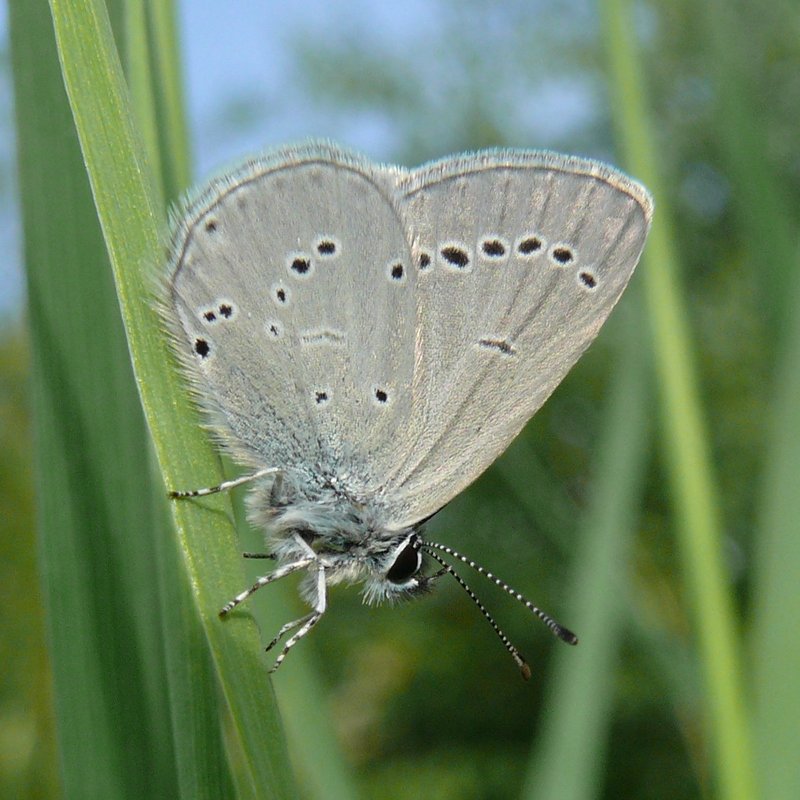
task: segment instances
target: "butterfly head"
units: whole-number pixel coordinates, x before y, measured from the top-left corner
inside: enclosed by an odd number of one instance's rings
[[[405,532],[402,537],[394,539],[365,581],[363,594],[366,603],[371,604],[387,601],[392,602],[410,598],[429,591],[434,581],[442,573],[425,574],[422,541],[415,529]]]

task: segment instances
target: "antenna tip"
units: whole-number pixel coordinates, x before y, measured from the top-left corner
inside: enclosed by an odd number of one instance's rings
[[[531,669],[527,662],[523,659],[517,654],[519,656],[517,661],[520,672],[522,677],[525,681],[529,681],[531,679],[532,673]]]
[[[577,645],[579,640],[577,636],[571,631],[561,626],[559,626],[556,632],[559,638],[565,642],[571,645]]]

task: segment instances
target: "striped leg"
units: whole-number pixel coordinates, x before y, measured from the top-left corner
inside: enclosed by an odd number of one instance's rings
[[[219,613],[220,618],[224,617],[239,604],[245,600],[262,587],[272,582],[292,573],[309,566],[315,559],[309,557],[286,565],[277,569],[271,573],[261,577],[248,589],[239,594],[224,606]]]
[[[278,634],[266,649],[271,649],[284,634],[295,627],[300,626],[299,630],[287,640],[281,652],[276,658],[274,663],[268,672],[273,673],[278,669],[288,653],[295,644],[308,634],[321,618],[326,609],[326,592],[325,571],[324,567],[320,565],[317,572],[317,598],[314,610],[306,616],[282,626]]]
[[[168,494],[171,499],[181,499],[197,497],[201,497],[220,492],[229,490],[267,475],[280,473],[280,469],[276,468],[264,468],[252,474],[240,477],[236,479],[225,481],[217,486],[185,491],[170,491]]]
[[[312,617],[316,615],[317,611],[313,611],[305,616],[287,623],[282,626],[276,635],[266,647],[264,652],[269,652],[283,637],[287,633],[291,630],[309,621]]]

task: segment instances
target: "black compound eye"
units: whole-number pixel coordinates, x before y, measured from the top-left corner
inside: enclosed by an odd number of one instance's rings
[[[413,544],[409,543],[397,554],[392,565],[386,573],[386,577],[391,583],[401,584],[407,581],[416,574],[421,565],[421,556],[419,551]]]

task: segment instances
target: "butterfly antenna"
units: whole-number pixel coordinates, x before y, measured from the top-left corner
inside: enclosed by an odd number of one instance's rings
[[[507,650],[515,661],[523,678],[528,681],[531,676],[531,669],[527,662],[501,629],[477,596],[451,565],[445,562],[435,551],[427,550],[428,554],[440,564],[443,569],[436,573],[437,577],[447,571],[468,595],[489,623]]]
[[[549,615],[530,602],[520,593],[492,573],[458,552],[447,546],[432,542],[425,541],[421,547],[440,563],[445,563],[432,551],[435,549],[441,551],[466,564],[471,568],[491,581],[523,605],[537,617],[559,638],[566,643],[573,645],[578,644],[578,637],[571,631],[558,623]]]

